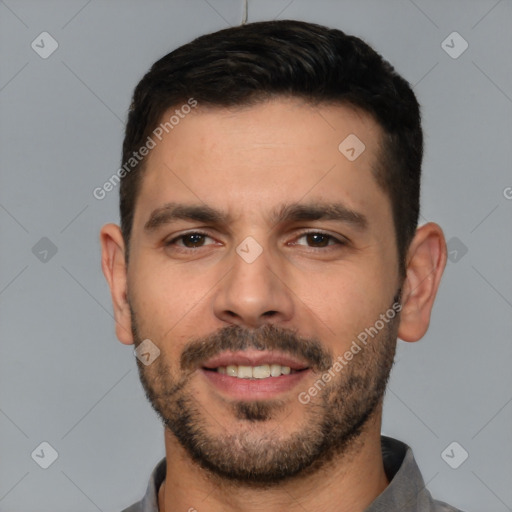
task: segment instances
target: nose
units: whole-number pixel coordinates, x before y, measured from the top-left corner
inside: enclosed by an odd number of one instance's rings
[[[242,253],[233,251],[231,269],[221,281],[213,299],[214,314],[222,321],[248,328],[257,328],[266,323],[285,323],[293,318],[294,308],[293,293],[287,281],[283,265],[275,258],[271,257],[270,251],[265,249],[253,261]]]

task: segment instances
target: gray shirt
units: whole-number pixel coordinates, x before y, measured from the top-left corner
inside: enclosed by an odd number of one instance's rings
[[[461,511],[443,502],[433,500],[430,493],[426,488],[421,474],[414,458],[411,448],[402,442],[386,436],[381,436],[381,446],[384,466],[389,483],[388,487],[372,502],[365,512],[461,512]],[[152,473],[146,493],[142,500],[124,510],[123,512],[158,512],[158,490],[165,478],[166,472],[166,459],[164,458],[158,464]]]

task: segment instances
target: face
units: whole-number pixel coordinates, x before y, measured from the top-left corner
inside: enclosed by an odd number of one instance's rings
[[[175,439],[197,463],[212,473],[240,482],[277,483],[294,475],[314,471],[355,442],[379,408],[394,355],[399,316],[393,305],[399,298],[398,260],[390,200],[377,184],[372,172],[379,160],[380,129],[370,117],[344,106],[310,106],[298,100],[280,99],[237,110],[198,108],[179,122],[150,153],[135,210],[127,272],[127,296],[133,340],[136,344],[148,338],[161,352],[151,365],[138,362],[142,382],[151,401]],[[364,144],[364,151],[354,160],[351,145],[342,152],[337,147],[352,133]]]

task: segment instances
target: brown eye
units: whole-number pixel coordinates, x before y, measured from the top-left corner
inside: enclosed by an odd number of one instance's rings
[[[185,235],[182,237],[183,243],[186,247],[192,248],[196,247],[201,246],[204,241],[204,235],[196,233],[192,233],[194,234]]]
[[[307,242],[316,247],[324,247],[328,245],[330,237],[321,233],[310,233],[306,235]]]
[[[297,240],[303,239],[307,240],[305,244],[299,243],[296,245],[306,245],[310,247],[319,249],[335,245],[343,245],[346,243],[340,240],[329,234],[321,232],[305,232],[300,235]]]
[[[164,244],[167,246],[175,246],[182,249],[193,249],[203,247],[206,239],[211,238],[204,233],[198,232],[193,232],[181,235]]]

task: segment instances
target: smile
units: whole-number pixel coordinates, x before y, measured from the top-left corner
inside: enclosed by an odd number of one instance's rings
[[[241,379],[263,379],[271,377],[278,377],[282,375],[287,375],[303,370],[293,370],[288,366],[283,366],[279,364],[265,364],[257,366],[237,365],[220,366],[211,370],[222,374]]]

